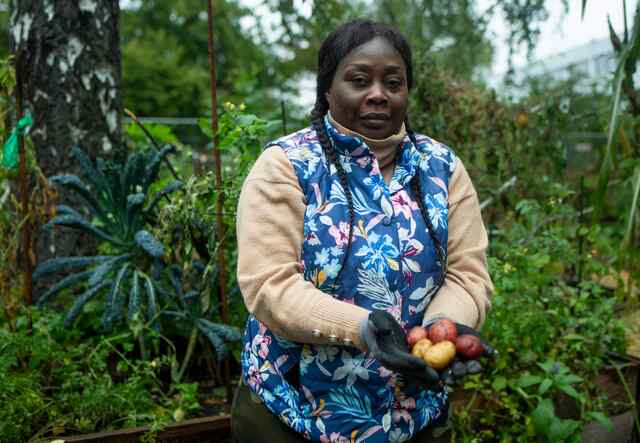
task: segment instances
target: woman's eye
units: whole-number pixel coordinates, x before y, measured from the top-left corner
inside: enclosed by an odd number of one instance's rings
[[[367,82],[366,78],[362,77],[357,77],[352,79],[352,83],[356,86],[358,87],[362,87],[366,86],[368,82]]]
[[[387,81],[387,86],[392,89],[396,89],[401,86],[401,82],[399,80],[395,79],[391,79]]]

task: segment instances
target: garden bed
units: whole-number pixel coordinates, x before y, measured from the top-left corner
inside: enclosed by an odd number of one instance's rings
[[[640,431],[635,423],[640,423],[640,412],[638,408],[640,404],[640,359],[630,355],[621,355],[611,353],[609,362],[601,369],[593,381],[596,391],[606,397],[606,407],[604,412],[611,422],[612,430],[595,420],[587,421],[582,428],[581,441],[587,443],[640,442]],[[499,403],[501,399],[490,399],[484,396],[480,390],[474,389],[455,389],[450,396],[454,412],[466,414],[471,421],[482,419],[482,415],[489,409],[496,406],[495,402]],[[555,415],[562,420],[580,420],[580,402],[560,391],[554,398]]]
[[[172,443],[176,442],[187,443],[231,443],[231,419],[229,415],[221,415],[221,416],[192,419],[170,425],[155,434],[155,442],[162,443]],[[148,426],[104,432],[94,433],[71,437],[63,437],[60,439],[67,443],[138,443],[145,434],[153,433]]]

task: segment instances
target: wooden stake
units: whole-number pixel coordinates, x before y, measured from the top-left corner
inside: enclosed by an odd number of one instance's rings
[[[18,135],[19,161],[19,183],[22,214],[24,221],[22,231],[22,241],[24,273],[23,294],[24,301],[27,306],[31,306],[33,303],[32,286],[33,288],[32,279],[33,267],[31,249],[31,226],[29,200],[28,175],[24,145],[24,139],[22,135]],[[19,122],[23,116],[23,105],[22,50],[18,50],[16,58],[16,121]]]
[[[215,164],[216,208],[217,235],[218,239],[217,254],[219,272],[218,276],[220,307],[221,316],[223,323],[228,324],[229,320],[226,292],[226,271],[223,241],[224,237],[223,212],[223,202],[221,156],[218,147],[218,139],[217,135],[218,129],[217,102],[216,69],[214,53],[213,12],[212,0],[207,0],[208,11],[208,45],[210,72],[211,94],[211,127],[213,135],[213,153]],[[230,378],[230,370],[229,359],[225,357],[223,376],[226,389],[226,399],[227,403],[231,403],[232,397],[232,392]]]

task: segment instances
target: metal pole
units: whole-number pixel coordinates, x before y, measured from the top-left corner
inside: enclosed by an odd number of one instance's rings
[[[226,292],[226,271],[223,242],[224,237],[223,212],[223,205],[221,156],[218,147],[217,133],[218,129],[217,102],[216,71],[214,52],[213,13],[213,9],[212,0],[207,0],[208,12],[208,47],[210,71],[211,95],[211,127],[213,135],[213,153],[215,164],[216,208],[216,216],[218,243],[217,250],[218,267],[219,271],[218,275],[220,306],[222,320],[225,324],[229,324],[229,319]],[[226,389],[226,401],[230,404],[232,397],[232,392],[230,380],[230,372],[229,359],[225,357],[223,376]]]

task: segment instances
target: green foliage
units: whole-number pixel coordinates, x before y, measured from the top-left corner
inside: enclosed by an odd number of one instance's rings
[[[135,282],[138,274],[145,276],[152,263],[161,264],[164,248],[145,228],[154,214],[158,198],[152,199],[148,196],[151,187],[157,179],[161,162],[175,149],[169,145],[159,152],[150,151],[131,154],[123,167],[98,159],[95,165],[78,147],[72,150],[73,155],[82,166],[88,185],[76,176],[69,175],[52,177],[50,181],[64,187],[78,195],[89,211],[91,219],[85,219],[80,213],[65,205],[58,206],[58,214],[44,227],[63,226],[73,228],[86,232],[108,243],[112,251],[110,255],[87,257],[57,257],[39,265],[34,274],[34,279],[65,269],[83,267],[94,264],[92,268],[66,277],[48,290],[40,300],[40,305],[51,300],[62,291],[87,280],[88,287],[84,293],[78,297],[67,315],[66,323],[69,327],[81,312],[86,303],[101,294],[106,294],[106,303],[102,323],[104,328],[110,328],[114,320],[120,320],[127,295],[127,277],[129,272],[133,272]],[[147,288],[146,306],[156,305],[155,288]],[[170,184],[171,191],[180,187],[180,181]],[[160,191],[159,195],[167,195],[168,191]],[[149,202],[145,209],[144,202]]]
[[[492,309],[482,332],[500,353],[486,375],[470,377],[463,387],[483,402],[482,412],[466,408],[457,409],[455,419],[460,441],[472,441],[473,436],[495,441],[531,441],[537,438],[546,441],[579,441],[579,432],[587,421],[596,420],[606,423],[606,404],[592,382],[607,360],[607,352],[624,352],[624,328],[615,315],[616,300],[595,282],[609,271],[609,264],[600,260],[611,253],[612,234],[601,226],[580,225],[577,211],[571,206],[573,193],[564,186],[547,181],[545,197],[539,200],[522,200],[491,233],[490,270],[496,288],[492,301]],[[560,405],[573,405],[573,413],[559,412]],[[581,238],[585,252],[581,255],[577,246]]]
[[[428,53],[442,65],[455,68],[456,75],[463,78],[471,78],[480,68],[488,66],[491,62],[493,51],[487,29],[491,13],[480,14],[475,3],[467,0],[430,0],[426,1],[406,0],[376,0],[374,4],[375,15],[383,22],[387,22],[403,32],[409,40],[414,51],[418,53]]]
[[[63,325],[63,316],[46,310],[32,310],[33,330],[27,331],[26,315],[19,318],[15,332],[0,327],[0,404],[0,441],[25,442],[43,438],[131,426],[166,423],[170,421],[170,412],[180,404],[176,399],[162,395],[161,374],[172,364],[168,356],[152,362],[131,359],[127,335],[108,338],[91,335],[84,336],[75,331],[68,331]]]
[[[133,4],[121,11],[121,26],[124,98],[125,107],[142,116],[173,116],[195,117],[203,115],[210,108],[208,51],[207,4],[197,0],[150,0]],[[229,96],[235,94],[238,77],[249,71],[261,87],[277,84],[273,67],[275,58],[264,46],[257,43],[258,38],[245,31],[241,24],[242,19],[252,16],[252,11],[234,1],[220,0],[214,2],[214,25],[219,96]],[[269,97],[262,92],[262,109],[268,109]]]
[[[145,124],[145,127],[154,139],[166,143],[174,144],[178,142],[178,140],[171,127],[160,124]],[[148,137],[140,127],[140,126],[134,123],[130,123],[123,127],[128,140],[131,141],[136,148],[146,148],[148,145]]]
[[[364,17],[371,14],[371,8],[362,0],[347,2],[336,0],[315,0],[308,3],[308,10],[299,7],[289,0],[267,0],[266,3],[271,10],[278,12],[280,35],[275,38],[274,47],[278,49],[283,49],[292,55],[280,61],[278,68],[282,71],[285,80],[301,72],[314,70],[317,60],[317,54],[321,43],[328,33],[346,21],[359,17]]]

